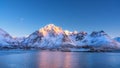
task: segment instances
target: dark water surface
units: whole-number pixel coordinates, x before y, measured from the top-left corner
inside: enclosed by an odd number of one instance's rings
[[[120,68],[120,53],[98,53],[82,52],[55,52],[41,51],[43,52],[37,51],[0,51],[0,68]]]

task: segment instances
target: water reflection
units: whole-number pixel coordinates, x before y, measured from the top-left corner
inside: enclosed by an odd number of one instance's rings
[[[46,51],[40,52],[41,51],[33,52],[30,51],[28,52],[27,53],[23,51],[17,54],[18,53],[13,53],[12,51],[12,53],[8,51],[7,53],[2,52],[0,52],[1,56],[0,54],[0,68],[119,68],[120,66],[120,53],[91,53],[75,52],[44,52]],[[3,53],[5,54],[3,56],[2,53]]]
[[[69,52],[64,52],[66,53],[60,52],[40,52],[38,58],[38,62],[39,68],[71,68],[71,65],[73,65],[69,63],[71,63],[71,58],[72,60],[71,55],[71,53]]]
[[[114,54],[110,53],[89,53],[73,52],[39,52],[38,61],[38,68],[119,68],[120,66],[120,58],[119,60],[120,54],[118,53],[112,53]]]
[[[16,53],[16,51],[12,52],[7,51],[9,52],[6,53],[6,51],[4,52],[0,52],[1,53],[5,53],[7,54],[1,55],[0,56],[0,68],[37,68],[36,65],[37,67],[36,62],[36,55],[35,57],[36,53],[34,51],[33,53],[30,51],[31,52],[21,51],[21,53]]]

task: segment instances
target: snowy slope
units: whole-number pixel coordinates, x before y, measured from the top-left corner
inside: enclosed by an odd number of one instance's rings
[[[14,38],[8,34],[8,33],[1,29],[0,30],[0,46],[13,45],[15,45],[20,46],[18,45],[33,47],[40,47],[53,48],[65,46],[75,46],[73,47],[81,46],[79,47],[84,46],[89,46],[98,48],[99,47],[117,48],[119,48],[120,47],[120,43],[113,39],[106,33],[103,31],[95,31],[89,34],[90,33],[84,32],[76,32],[78,31],[71,32],[67,30],[61,30],[63,29],[59,27],[54,25],[55,24],[51,24],[47,25],[40,29],[34,32],[27,37],[19,38],[15,37],[17,38]]]
[[[16,44],[14,39],[6,32],[4,30],[0,29],[0,46],[7,46]]]
[[[89,34],[85,32],[76,32],[78,31],[71,32],[67,30],[63,31],[65,30],[61,30],[63,29],[59,27],[54,25],[55,24],[50,24],[46,26],[33,33],[24,41],[24,45],[26,45],[38,47],[49,47],[47,48],[56,47],[60,47],[62,45],[66,46],[67,45],[80,46],[84,46],[88,45],[86,46],[101,47],[107,47],[116,48],[120,46],[120,45],[117,41],[113,40],[110,36],[103,31],[99,31],[97,32],[95,31],[90,34]]]
[[[60,45],[61,45],[63,37],[63,33],[64,33],[62,29],[58,27],[54,26],[56,25],[50,24],[42,28],[37,31],[36,31],[29,36],[23,43],[25,45],[33,46],[40,47],[56,47]]]
[[[114,48],[119,47],[119,43],[111,38],[110,36],[103,31],[101,31],[95,32],[97,31],[93,32],[90,34],[86,35],[82,41],[81,41],[83,45],[85,45],[97,47],[109,47]]]

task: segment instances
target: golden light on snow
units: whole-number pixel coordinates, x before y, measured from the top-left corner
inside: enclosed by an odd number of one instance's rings
[[[60,52],[56,53],[58,52],[50,52],[52,53],[46,52],[41,52],[38,54],[37,65],[38,63],[38,68],[71,68],[72,64],[71,63],[72,58],[73,60],[72,55],[72,54],[68,52],[64,53]],[[63,55],[64,55],[64,56],[63,57]],[[39,59],[39,57],[40,57],[40,58]]]
[[[64,31],[66,35],[69,35],[71,32],[67,30]]]
[[[58,27],[53,24],[50,24],[39,30],[40,34],[41,32],[45,37],[48,33],[49,32],[54,32],[55,34],[59,34],[63,32],[63,30],[59,27]]]

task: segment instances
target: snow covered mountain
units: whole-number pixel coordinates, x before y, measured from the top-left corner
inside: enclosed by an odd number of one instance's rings
[[[13,36],[11,36],[6,32],[2,29],[0,29],[0,47],[5,46],[13,45],[17,44],[15,40],[11,37]]]
[[[75,37],[70,38],[74,41],[74,43],[78,45],[83,46],[88,45],[86,46],[100,47],[108,47],[115,48],[120,47],[120,45],[117,41],[113,40],[110,36],[103,31],[99,31],[97,32],[95,31],[90,34],[85,33],[87,32],[81,32],[76,34],[76,37],[74,34],[73,36],[75,36]]]
[[[100,48],[120,48],[120,43],[113,39],[106,33],[103,31],[95,31],[89,34],[90,33],[84,32],[76,32],[78,31],[71,32],[67,30],[63,30],[63,29],[59,27],[54,25],[55,24],[50,24],[48,25],[47,25],[44,27],[34,32],[27,37],[19,38],[14,38],[11,36],[6,32],[1,29],[0,30],[0,46],[13,45],[21,46],[25,47],[23,46],[32,47],[48,48],[54,48],[69,47],[76,47],[74,48],[79,47],[79,48],[81,47],[85,47],[85,46],[89,47]]]
[[[99,31],[97,32],[95,31],[90,34],[89,34],[85,32],[79,32],[75,31],[73,32],[61,30],[63,29],[59,27],[54,25],[55,24],[50,24],[38,30],[33,33],[27,38],[26,38],[24,42],[23,40],[23,45],[25,45],[35,47],[45,47],[50,48],[65,46],[71,45],[72,46],[85,46],[100,47],[105,47],[116,48],[120,47],[120,45],[117,41],[113,40],[110,36],[103,31]]]
[[[23,41],[23,45],[26,45],[34,47],[50,47],[48,48],[53,47],[57,47],[61,45],[63,40],[64,35],[64,31],[62,30],[63,29],[52,24],[50,24],[38,30],[33,33],[27,38],[25,39],[27,40]]]

